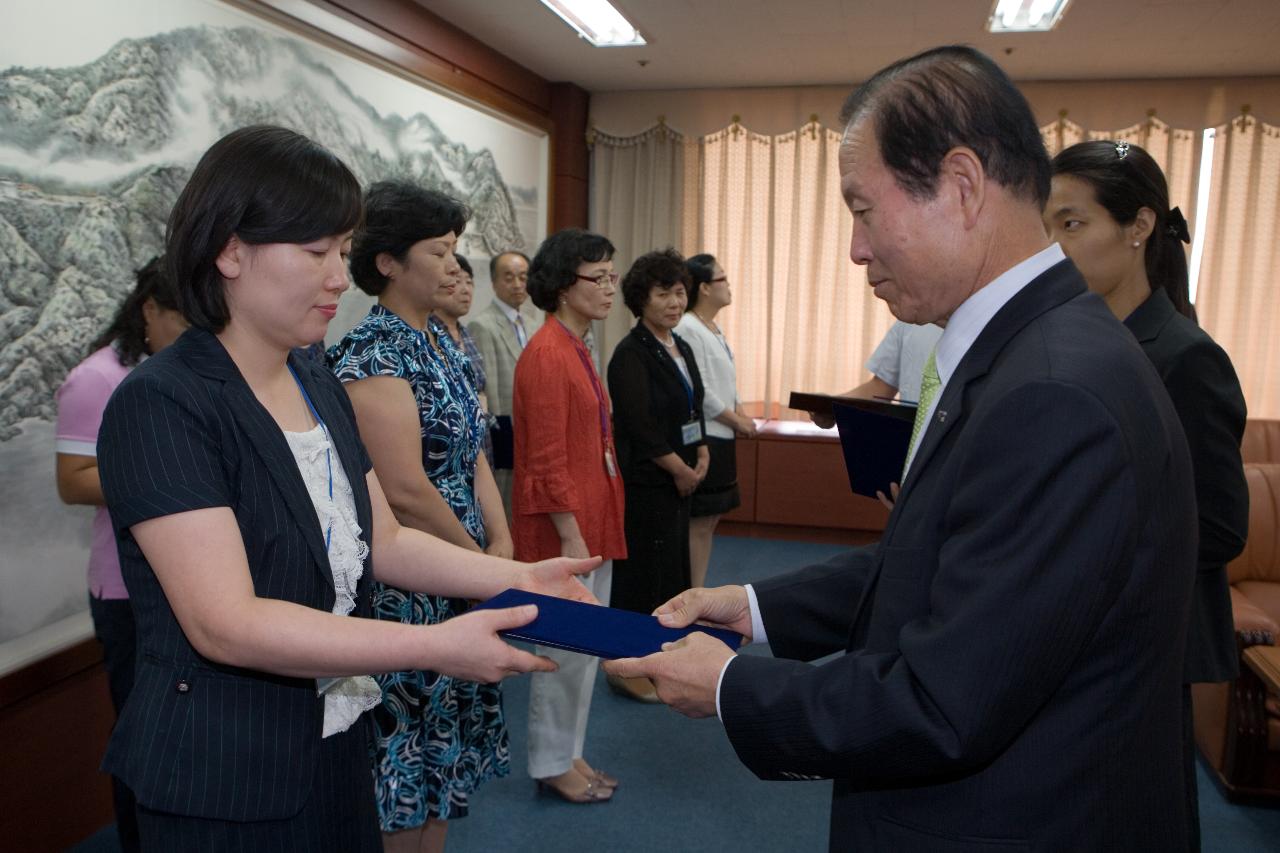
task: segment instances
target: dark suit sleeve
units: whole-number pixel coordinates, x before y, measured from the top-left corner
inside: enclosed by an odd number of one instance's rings
[[[849,641],[852,616],[863,594],[874,563],[876,546],[872,544],[841,553],[826,561],[753,584],[771,651],[776,657],[808,661],[843,650]]]
[[[213,402],[200,397],[204,386],[196,382],[186,385],[164,376],[134,376],[127,378],[108,403],[99,435],[99,463],[103,493],[117,532],[152,518],[204,508],[233,505],[223,465],[216,427],[203,414]]]
[[[721,719],[741,760],[762,778],[784,778],[790,773],[851,780],[853,784],[899,783],[928,774],[964,772],[990,761],[1015,738],[1058,689],[1124,587],[1143,521],[1125,435],[1110,412],[1091,394],[1076,386],[1044,381],[1020,385],[976,414],[965,429],[988,440],[971,439],[952,448],[956,487],[954,495],[905,494],[938,506],[939,548],[882,546],[875,596],[879,608],[912,595],[927,595],[926,615],[903,623],[894,653],[853,652],[819,666],[742,655],[726,669],[720,692]]]
[[[666,440],[663,425],[653,414],[650,389],[650,374],[644,354],[633,347],[620,345],[611,359],[608,368],[609,391],[614,413],[614,421],[617,432],[626,436],[630,445],[632,457],[637,460],[653,459],[674,452]]]
[[[1240,445],[1246,421],[1246,406],[1238,380],[1230,360],[1221,347],[1209,340],[1200,340],[1183,352],[1163,378],[1185,433],[1192,458],[1199,518],[1199,566],[1207,570],[1217,570],[1238,556],[1243,549],[1248,531],[1249,498],[1240,451]]]

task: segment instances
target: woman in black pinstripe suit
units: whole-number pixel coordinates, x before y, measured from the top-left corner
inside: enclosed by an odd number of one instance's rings
[[[98,443],[102,482],[138,624],[139,658],[135,687],[113,734],[104,765],[137,793],[143,849],[220,850],[378,850],[380,843],[372,796],[365,711],[376,698],[368,673],[423,668],[475,681],[496,681],[514,672],[552,669],[552,663],[506,645],[495,632],[531,621],[535,608],[468,614],[438,625],[418,626],[368,619],[372,578],[408,589],[479,600],[512,586],[589,600],[574,574],[592,570],[598,560],[555,560],[528,566],[467,551],[397,524],[359,438],[345,392],[324,367],[288,355],[291,349],[320,341],[348,284],[345,263],[351,232],[361,216],[360,189],[352,173],[328,151],[290,130],[259,126],[234,131],[203,156],[171,213],[167,237],[168,268],[191,328],[179,341],[132,373],[109,402]]]

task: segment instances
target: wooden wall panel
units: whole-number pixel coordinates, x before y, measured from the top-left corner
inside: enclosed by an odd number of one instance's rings
[[[89,640],[0,679],[6,699],[27,693],[18,701],[0,703],[0,832],[0,849],[19,851],[62,851],[89,836],[113,820],[109,777],[98,769],[114,719],[98,641]],[[62,676],[51,683],[35,684],[34,676],[47,677],[56,672]]]
[[[757,452],[756,501],[755,522],[761,524],[774,524],[870,531],[883,530],[889,512],[876,500],[851,493],[839,441],[833,437],[773,437],[762,434]]]

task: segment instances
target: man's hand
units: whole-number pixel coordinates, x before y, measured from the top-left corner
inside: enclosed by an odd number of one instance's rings
[[[676,642],[664,644],[663,651],[643,658],[630,658],[604,662],[603,667],[608,674],[625,678],[646,676],[654,682],[659,700],[685,715],[696,718],[716,715],[716,692],[721,671],[726,662],[736,654],[722,642],[702,632],[695,632]]]
[[[687,590],[660,606],[654,614],[665,627],[682,628],[697,622],[730,629],[742,635],[749,642],[751,638],[752,629],[748,597],[744,586],[724,586],[713,588],[696,588]]]
[[[899,496],[900,488],[898,482],[891,482],[889,486],[890,495],[886,496],[882,491],[877,490],[876,495],[877,499],[888,509],[892,511]]]
[[[599,556],[585,559],[555,558],[530,564],[528,572],[521,572],[516,587],[527,591],[595,604],[601,604],[586,588],[576,576],[586,574],[597,568],[602,563]]]
[[[829,429],[835,426],[835,421],[834,416],[825,415],[809,412],[809,418],[814,424],[823,429]]]

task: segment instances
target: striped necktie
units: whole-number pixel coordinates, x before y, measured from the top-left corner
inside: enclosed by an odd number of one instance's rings
[[[527,343],[527,338],[523,322],[522,315],[517,311],[515,320],[513,324],[515,330],[518,343],[520,350],[524,349]]]
[[[936,347],[930,354],[923,369],[919,399],[902,476],[904,480],[919,437],[922,432],[933,401],[941,385],[936,363]]]

